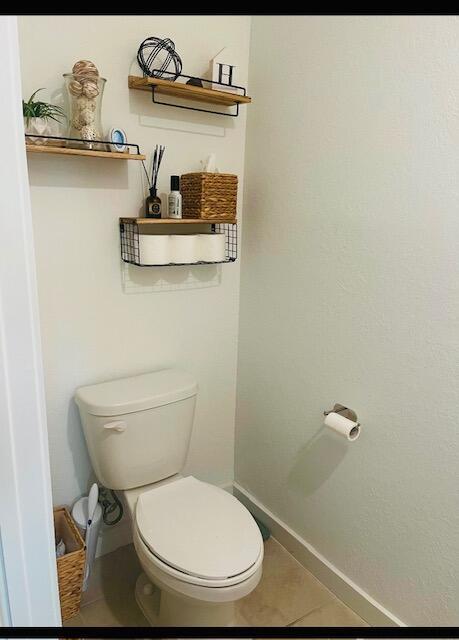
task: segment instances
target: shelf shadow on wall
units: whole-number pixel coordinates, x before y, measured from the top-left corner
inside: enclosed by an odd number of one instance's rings
[[[325,483],[342,461],[348,450],[348,442],[321,426],[305,446],[301,448],[296,457],[294,465],[289,473],[288,480],[289,486],[302,495],[309,495],[314,493],[321,485]]]
[[[180,291],[215,287],[221,285],[221,265],[178,266],[168,267],[139,267],[121,262],[121,278],[123,293],[128,294],[141,294],[171,291]]]
[[[29,180],[31,186],[37,186],[94,189],[129,189],[128,161],[80,156],[56,156],[45,154],[28,154],[29,170]],[[131,164],[140,165],[139,161]]]

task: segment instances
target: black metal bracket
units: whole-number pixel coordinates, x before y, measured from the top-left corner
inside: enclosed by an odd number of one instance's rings
[[[239,114],[239,103],[236,104],[236,111],[232,113],[228,112],[215,111],[210,109],[205,109],[201,108],[175,104],[167,102],[163,102],[155,99],[155,86],[152,86],[152,102],[159,105],[172,107],[201,112],[233,117],[237,117]]]
[[[232,117],[237,117],[239,114],[239,103],[235,103],[236,110],[232,112],[216,111],[214,110],[175,104],[168,102],[157,100],[155,94],[156,86],[153,84],[151,88],[152,92],[152,102],[159,105],[166,106],[207,113]],[[182,73],[177,76],[177,78],[185,78],[189,80],[195,80],[200,81],[202,87],[202,83],[207,83],[211,85],[219,85],[226,88],[234,89],[234,93],[242,92],[238,95],[246,96],[246,88],[238,85],[229,85],[224,83],[195,76],[190,76]],[[152,75],[152,77],[162,77]],[[188,84],[186,83],[176,83],[179,84]],[[184,95],[183,99],[187,99]],[[152,74],[155,70],[152,70]]]
[[[116,143],[111,141],[103,140],[86,140],[78,138],[63,137],[59,136],[43,135],[29,134],[25,134],[25,138],[40,138],[46,140],[53,140],[75,142],[82,144],[102,144],[109,145],[120,146],[119,142]],[[135,150],[135,155],[141,155],[140,152],[139,145],[134,143],[122,142],[123,146],[129,147],[133,147]]]
[[[151,95],[152,101],[156,104],[160,104],[164,107],[174,107],[177,109],[186,109],[189,111],[200,111],[203,113],[213,113],[219,116],[230,116],[234,118],[237,118],[239,114],[239,103],[235,104],[236,109],[236,113],[229,113],[226,111],[215,111],[212,109],[202,109],[198,107],[188,107],[182,104],[172,104],[172,102],[164,102],[155,99],[155,86],[152,86],[151,91]]]

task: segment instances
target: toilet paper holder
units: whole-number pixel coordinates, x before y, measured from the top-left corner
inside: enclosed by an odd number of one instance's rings
[[[324,416],[326,416],[330,413],[336,413],[354,422],[358,423],[358,418],[356,413],[351,409],[345,406],[335,402],[333,409],[329,411],[324,411]],[[360,426],[359,424],[356,426]]]

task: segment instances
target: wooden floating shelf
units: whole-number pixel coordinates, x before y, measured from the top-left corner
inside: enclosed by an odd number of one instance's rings
[[[81,149],[48,145],[38,145],[26,143],[26,149],[28,153],[37,153],[81,156],[113,159],[120,160],[145,160],[146,156],[142,154],[126,153]]]
[[[128,88],[147,91],[151,91],[153,87],[156,93],[171,96],[192,100],[227,106],[234,106],[240,104],[250,104],[252,99],[248,96],[191,85],[183,83],[175,82],[152,77],[148,77],[128,76]]]
[[[216,220],[202,219],[177,219],[163,218],[159,219],[149,218],[141,218],[127,217],[125,218],[120,218],[120,223],[148,225],[151,224],[237,224],[237,222],[234,218],[230,219],[220,219]]]

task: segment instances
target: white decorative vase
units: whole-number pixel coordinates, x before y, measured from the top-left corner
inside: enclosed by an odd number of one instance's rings
[[[30,137],[26,137],[26,142],[33,144],[46,144],[47,140],[42,138],[33,137],[34,136],[43,136],[49,134],[51,135],[49,123],[48,119],[44,118],[31,117],[29,118],[24,118],[24,126],[25,134]]]

